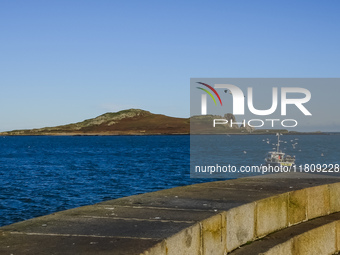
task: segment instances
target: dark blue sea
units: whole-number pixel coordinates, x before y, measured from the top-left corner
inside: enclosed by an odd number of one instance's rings
[[[277,151],[278,136],[272,135],[193,135],[191,139],[191,159],[192,163],[191,167],[192,177],[197,177],[204,178],[208,177],[219,178],[237,178],[255,175],[259,175],[259,173],[253,172],[221,172],[195,172],[196,167],[203,169],[206,166],[232,166],[236,169],[247,168],[254,166],[258,167],[266,165],[264,160],[269,151]],[[295,156],[296,160],[296,164],[292,171],[316,174],[324,174],[338,176],[340,177],[340,171],[339,167],[340,161],[340,133],[330,133],[326,135],[280,135],[280,145],[279,150],[291,156]]]
[[[170,135],[168,136],[26,136],[0,137],[0,226],[63,210],[126,196],[186,185],[215,180],[190,178],[190,137],[185,135]],[[340,154],[338,147],[340,143],[340,135],[302,135],[298,136],[287,136],[281,140],[299,141],[293,153],[302,164],[312,158],[315,163],[329,162],[338,163]],[[231,152],[236,153],[233,160],[245,163],[262,163],[266,153],[272,146],[266,142],[268,137],[274,144],[276,137],[263,135],[245,136],[222,136],[216,140],[226,143],[226,155]],[[288,142],[286,150],[291,150]]]

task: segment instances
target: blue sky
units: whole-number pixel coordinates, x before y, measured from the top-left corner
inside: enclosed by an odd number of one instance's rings
[[[190,78],[207,77],[339,77],[340,1],[166,1],[147,1],[80,0],[36,1],[0,0],[0,121],[0,131],[49,126],[71,123],[94,117],[109,111],[116,111],[129,108],[139,108],[176,117],[188,117],[190,113]],[[338,94],[330,93],[329,98],[333,108],[339,108]],[[328,102],[314,102],[323,104]]]

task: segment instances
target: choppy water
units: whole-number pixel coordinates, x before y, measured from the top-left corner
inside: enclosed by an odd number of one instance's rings
[[[84,205],[93,204],[101,201],[168,188],[207,181],[207,179],[190,179],[190,136],[106,136],[82,137],[24,136],[22,137],[0,137],[0,226],[59,211]],[[299,144],[294,152],[298,160],[307,160],[304,156],[319,158],[321,153],[325,155],[321,160],[339,162],[339,154],[340,135],[332,136],[286,136],[287,140],[298,138]],[[246,159],[243,153],[233,154],[234,160],[263,160],[264,154],[272,147],[262,141],[268,137],[274,142],[276,136],[224,136],[220,141],[226,143],[226,151],[221,153],[248,151]]]
[[[0,226],[58,211],[111,199],[194,183],[201,181],[189,179],[189,136],[107,136],[81,137],[25,136],[23,137],[0,137]]]
[[[195,174],[194,169],[196,165],[200,166],[229,165],[234,166],[238,169],[247,166],[260,166],[265,164],[264,159],[269,151],[276,151],[277,136],[273,135],[202,135],[191,138],[191,160],[194,162],[191,167],[192,176],[201,177],[220,177],[237,178],[245,176],[257,175],[253,173],[213,173],[215,174],[203,173]],[[297,167],[296,171],[300,171],[300,169],[308,169],[312,170],[329,168],[333,168],[334,173],[327,174],[340,176],[339,166],[340,162],[340,134],[335,135],[285,135],[280,137],[280,149],[287,154],[296,157],[295,163]],[[316,174],[316,171],[312,173]]]

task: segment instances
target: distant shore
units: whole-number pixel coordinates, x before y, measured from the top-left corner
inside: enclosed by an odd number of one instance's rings
[[[211,124],[214,117],[223,118],[220,116],[209,115],[203,116],[193,116],[189,118],[182,118],[172,117],[160,114],[156,114],[140,109],[129,109],[124,111],[106,113],[91,119],[83,120],[85,121],[60,126],[29,129],[0,132],[0,136],[106,136],[129,135],[133,136],[154,135],[193,135],[197,134],[242,135],[269,135],[279,133],[286,135],[325,135],[330,133],[318,131],[312,132],[305,132],[289,131],[285,129],[255,129],[249,126],[237,126],[220,125],[214,129]],[[235,120],[235,116],[226,113],[225,118],[230,118]]]
[[[275,131],[265,132],[241,133],[243,132],[235,133],[237,132],[229,133],[192,133],[194,134],[188,133],[134,133],[130,132],[124,133],[126,132],[106,133],[50,133],[30,133],[32,134],[26,133],[18,134],[11,132],[0,132],[0,136],[148,136],[171,135],[243,135],[276,135],[278,132]],[[340,132],[297,132],[288,132],[282,133],[285,135],[340,135]]]

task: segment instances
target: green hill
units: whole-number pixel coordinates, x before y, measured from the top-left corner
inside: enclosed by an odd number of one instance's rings
[[[16,130],[0,133],[0,135],[131,135],[154,134],[189,134],[190,121],[189,118],[179,118],[171,117],[159,114],[155,114],[139,109],[130,109],[112,113],[106,113],[97,117],[80,122],[71,124],[52,127],[48,127],[36,129],[24,130]]]

